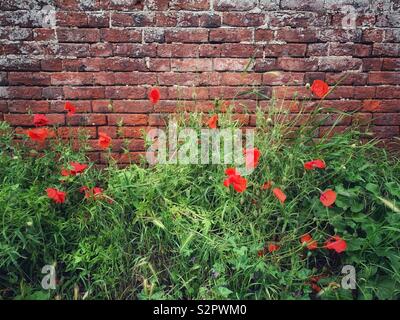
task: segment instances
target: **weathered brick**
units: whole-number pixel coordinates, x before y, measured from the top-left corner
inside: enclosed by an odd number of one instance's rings
[[[253,31],[249,29],[235,28],[219,28],[221,29],[210,30],[209,39],[211,43],[221,43],[234,42],[232,43],[238,42],[242,42],[251,41],[253,36]]]
[[[171,70],[176,72],[195,71],[212,71],[212,60],[210,59],[192,59],[187,58],[183,59],[172,59],[171,62]]]
[[[214,70],[219,71],[245,71],[246,69],[251,70],[252,66],[252,63],[250,59],[243,59],[223,58],[215,58],[214,61]]]
[[[229,26],[250,27],[258,27],[264,25],[265,21],[265,15],[260,13],[241,13],[227,12],[223,14],[223,25]]]
[[[117,125],[121,124],[129,126],[140,126],[147,125],[148,123],[148,115],[140,114],[108,114],[107,117],[109,126],[110,125]]]
[[[100,34],[99,30],[95,29],[63,29],[59,28],[56,32],[57,32],[57,38],[59,42],[72,42],[87,43],[98,42],[100,39]]]
[[[142,40],[142,34],[140,31],[136,30],[126,29],[117,28],[114,28],[110,29],[102,29],[101,32],[101,38],[103,41],[115,43],[122,42],[141,42]]]

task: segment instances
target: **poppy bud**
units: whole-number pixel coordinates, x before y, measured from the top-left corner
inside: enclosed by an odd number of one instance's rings
[[[310,83],[308,83],[305,85],[306,89],[309,89],[310,87]]]

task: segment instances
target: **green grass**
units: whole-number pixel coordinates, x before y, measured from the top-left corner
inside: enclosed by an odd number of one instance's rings
[[[259,165],[248,178],[248,188],[242,195],[223,186],[225,165],[157,165],[153,167],[134,164],[119,170],[114,163],[101,170],[92,165],[84,174],[61,181],[60,169],[71,161],[89,162],[85,157],[85,148],[73,152],[69,143],[56,140],[38,155],[33,153],[26,142],[17,146],[11,142],[14,135],[6,123],[1,123],[0,148],[0,297],[6,299],[199,299],[398,299],[400,295],[400,214],[400,165],[396,157],[375,146],[377,141],[361,143],[362,135],[354,128],[328,139],[313,139],[319,123],[316,119],[320,110],[315,110],[311,120],[300,127],[277,107],[265,113],[259,109],[256,143],[262,154]],[[346,240],[348,247],[342,255],[323,248],[310,251],[300,245],[299,237],[305,233],[311,233],[321,246],[331,235],[338,234]],[[56,265],[58,284],[56,290],[46,291],[41,289],[42,267],[49,264]],[[338,289],[343,276],[340,271],[344,265],[353,265],[357,273],[357,290]],[[83,185],[102,187],[106,195],[113,200],[85,200],[78,190]],[[261,190],[261,184],[272,179],[287,195],[286,205],[281,205],[269,190]],[[44,191],[50,186],[68,192],[67,203],[59,205],[52,203]],[[319,201],[320,192],[330,188],[339,195],[333,208],[325,208]],[[304,162],[318,158],[323,159],[327,165],[326,170],[304,171]],[[280,250],[259,257],[257,252],[270,242],[279,243]],[[309,282],[311,276],[322,275],[319,295],[312,291]],[[220,118],[221,127],[235,127],[229,112]],[[186,125],[200,129],[199,114],[192,114]],[[291,140],[286,136],[296,130]]]

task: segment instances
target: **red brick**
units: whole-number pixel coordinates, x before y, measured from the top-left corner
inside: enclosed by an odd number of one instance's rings
[[[79,101],[73,100],[75,101],[71,101],[76,108],[76,112],[79,113],[88,113],[92,111],[91,106],[91,102],[89,101]],[[53,112],[66,113],[65,108],[65,102],[67,101],[51,101],[50,106],[50,111]]]
[[[175,0],[169,4],[170,9],[175,10],[191,10],[195,11],[197,10],[202,11],[206,11],[211,8],[210,7],[210,0]]]
[[[160,44],[157,48],[157,56],[162,57],[197,57],[198,55],[199,50],[199,46],[196,44]]]
[[[146,100],[141,101],[133,100],[114,100],[112,103],[113,108],[113,112],[120,113],[147,113],[151,111],[153,107],[153,106],[150,101]]]
[[[114,87],[106,87],[105,90],[105,98],[114,99],[144,99],[146,96],[146,89],[143,87],[118,86],[117,86],[112,86]]]
[[[210,30],[209,39],[211,43],[222,43],[233,42],[231,43],[238,42],[244,42],[251,41],[253,36],[253,31],[249,29],[233,28],[219,28],[221,29]]]
[[[390,112],[398,112],[400,104],[400,100],[365,100],[363,103],[363,111],[374,112],[385,112],[383,113]]]
[[[251,60],[249,59],[243,59],[223,58],[215,58],[214,61],[214,70],[219,71],[245,71],[247,67],[251,66],[250,67],[250,71],[252,66],[251,64]]]
[[[91,126],[104,125],[107,123],[106,120],[106,116],[102,114],[74,114],[76,115],[68,116],[66,117],[67,123],[68,125],[83,126]]]
[[[90,55],[94,57],[108,57],[113,55],[113,48],[111,44],[107,43],[98,43],[94,44],[91,44],[90,47]]]
[[[111,23],[113,27],[146,27],[153,26],[154,24],[154,18],[153,16],[146,13],[141,12],[135,13],[137,12],[134,12],[130,13],[112,13],[111,16]]]
[[[280,69],[287,71],[316,71],[318,68],[318,61],[315,59],[293,58],[278,58],[277,64]]]
[[[400,91],[398,86],[392,86],[388,85],[390,86],[380,86],[376,87],[376,98],[379,99],[396,99],[396,98],[400,99]]]
[[[232,57],[236,58],[261,57],[263,56],[263,46],[250,44],[224,44],[222,45],[221,46],[221,57]]]
[[[264,25],[265,21],[265,15],[260,13],[241,13],[227,12],[223,14],[223,24],[229,26],[250,27],[258,27]]]
[[[100,99],[105,98],[105,91],[103,87],[64,87],[63,89],[65,98],[68,99]]]
[[[262,76],[261,74],[249,73],[232,73],[228,72],[226,73],[222,73],[221,76],[221,84],[224,85],[231,86],[252,85],[260,85],[261,83]]]
[[[188,58],[184,59],[172,59],[171,62],[171,70],[176,72],[195,71],[197,72],[202,71],[212,71],[212,60],[210,59],[193,59]]]
[[[383,70],[387,71],[386,70],[390,71],[394,70],[395,71],[400,71],[400,58],[384,58],[383,61],[382,71]]]
[[[400,84],[400,74],[397,72],[370,72],[369,74],[368,83],[371,84]]]
[[[306,43],[311,42],[316,42],[317,38],[316,33],[316,31],[305,29],[281,29],[277,31],[276,36],[276,40],[284,41],[289,42],[295,42],[297,43],[302,42]]]
[[[101,32],[101,39],[104,41],[115,43],[122,42],[141,42],[142,40],[142,36],[141,32],[137,30],[125,29],[120,29],[115,28],[111,29],[102,29]]]
[[[11,99],[41,99],[42,97],[42,88],[38,87],[23,87],[25,86],[11,87],[11,86],[7,88],[7,97]]]
[[[304,73],[279,72],[275,71],[276,72],[267,72],[262,75],[263,77],[263,81],[262,79],[263,84],[272,85],[300,85],[304,83]]]
[[[28,72],[10,72],[8,75],[8,81],[9,85],[26,85],[30,86],[45,85],[50,85],[50,74],[46,73],[40,73],[34,72],[36,73]]]
[[[305,56],[307,46],[304,44],[283,44],[285,45],[277,44],[267,44],[264,49],[264,53],[266,57],[279,57],[284,56],[297,57],[301,57]]]
[[[177,24],[178,18],[176,12],[157,12],[155,15],[155,26],[160,27],[175,27]]]
[[[373,125],[372,130],[375,136],[376,137],[380,139],[387,138],[398,137],[399,135],[399,126],[374,126]]]
[[[85,43],[96,42],[100,41],[100,35],[99,30],[95,29],[57,29],[57,38],[59,42],[76,42]]]
[[[181,43],[203,43],[208,41],[208,30],[204,29],[183,30],[179,29],[181,30],[167,30],[165,33],[165,41],[168,43],[174,42]]]
[[[199,56],[202,57],[220,57],[221,55],[222,49],[222,45],[212,44],[201,44],[199,48]]]
[[[52,73],[51,76],[51,84],[54,85],[76,85],[80,86],[85,85],[89,85],[93,83],[93,74],[91,73],[77,72],[64,72],[62,73]]]
[[[198,84],[198,75],[194,73],[182,73],[167,72],[163,73],[158,74],[158,81],[160,85],[177,85],[190,86],[194,86]]]
[[[107,114],[108,124],[111,125],[119,125],[121,122],[123,125],[132,126],[140,126],[147,125],[148,123],[148,115],[140,114],[109,114],[108,116]]]
[[[33,34],[33,39],[36,41],[49,41],[56,40],[56,34],[54,29],[53,29],[37,28],[39,29],[34,29]]]
[[[377,125],[390,126],[400,126],[400,113],[374,113],[373,118],[373,124]]]
[[[61,128],[57,128],[57,135],[62,138],[64,139],[68,139],[73,138],[77,139],[83,135],[88,137],[91,138],[96,138],[97,135],[97,131],[95,127],[59,127]]]
[[[28,126],[32,127],[33,125],[33,115],[23,114],[5,114],[4,116],[4,120],[12,125],[17,126]],[[65,123],[65,115],[61,114],[46,114],[47,117],[49,121],[50,125],[64,125]]]
[[[86,27],[88,24],[88,19],[86,13],[82,12],[76,12],[78,11],[73,12],[67,11],[58,11],[56,14],[57,26],[66,27]]]

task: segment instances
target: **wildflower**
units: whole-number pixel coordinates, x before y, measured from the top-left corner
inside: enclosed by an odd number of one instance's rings
[[[258,164],[259,159],[261,155],[260,151],[256,148],[251,148],[253,149],[244,149],[243,154],[244,152],[245,158],[246,169],[254,169]]]
[[[150,91],[148,96],[151,102],[154,104],[158,103],[159,99],[160,101],[160,95],[161,97],[159,89],[156,88],[152,88]]]
[[[34,141],[38,141],[42,142],[47,139],[47,138],[49,135],[49,130],[46,128],[35,128],[37,129],[33,129],[27,130],[27,134],[30,138],[30,139]]]
[[[328,93],[329,89],[328,84],[321,80],[314,80],[313,84],[311,85],[311,89],[312,93],[318,97],[318,98],[322,98]]]
[[[285,194],[282,190],[278,188],[275,188],[271,191],[273,191],[273,193],[277,199],[282,203],[280,204],[284,204],[284,203],[286,199],[287,198]]]
[[[34,117],[33,122],[36,127],[38,127],[45,126],[49,124],[49,120],[48,119],[45,115],[41,114],[35,114]]]
[[[313,250],[317,249],[318,245],[317,241],[312,239],[311,235],[307,234],[303,234],[305,235],[301,236],[300,241],[303,245],[305,244],[309,250]]]
[[[258,258],[259,257],[263,257],[265,255],[266,251],[266,249],[264,248],[262,249],[257,251]]]
[[[79,190],[81,193],[85,193],[85,199],[89,199],[91,198],[98,199],[102,197],[103,195],[103,189],[99,187],[90,188],[86,186],[82,186]]]
[[[214,129],[218,128],[217,127],[218,117],[218,115],[213,115],[208,121],[207,123],[209,127],[209,128]]]
[[[266,190],[271,188],[273,182],[272,181],[268,181],[262,185],[261,188],[262,190]]]
[[[86,164],[82,164],[75,162],[71,162],[70,165],[73,168],[70,170],[62,169],[60,173],[64,176],[76,175],[82,173],[86,170],[88,166]]]
[[[64,109],[64,110],[68,111],[67,115],[70,116],[71,116],[76,113],[76,107],[71,103],[67,101],[65,104]]]
[[[314,160],[307,162],[304,164],[304,168],[307,170],[312,170],[316,168],[321,169],[325,169],[326,167],[326,165],[324,161],[319,159],[315,159],[317,160]]]
[[[325,247],[330,250],[334,250],[338,253],[344,252],[346,250],[347,246],[347,245],[346,241],[339,236],[337,235],[331,237],[327,240],[325,244]]]
[[[235,168],[229,168],[225,170],[225,173],[229,176],[223,181],[224,186],[228,187],[231,185],[233,185],[234,190],[240,193],[246,190],[247,186],[247,179],[242,177],[237,171]]]
[[[280,246],[279,246],[275,244],[272,243],[268,245],[268,251],[271,253],[280,249]]]
[[[46,188],[47,196],[51,199],[56,203],[64,203],[66,198],[66,193],[58,190],[54,188],[48,188],[47,190]]]
[[[327,190],[321,194],[320,199],[321,203],[326,207],[329,207],[335,203],[337,195],[335,194],[337,193],[330,189]]]
[[[105,149],[109,147],[111,143],[111,138],[105,133],[99,133],[99,136],[98,143],[101,148]]]

